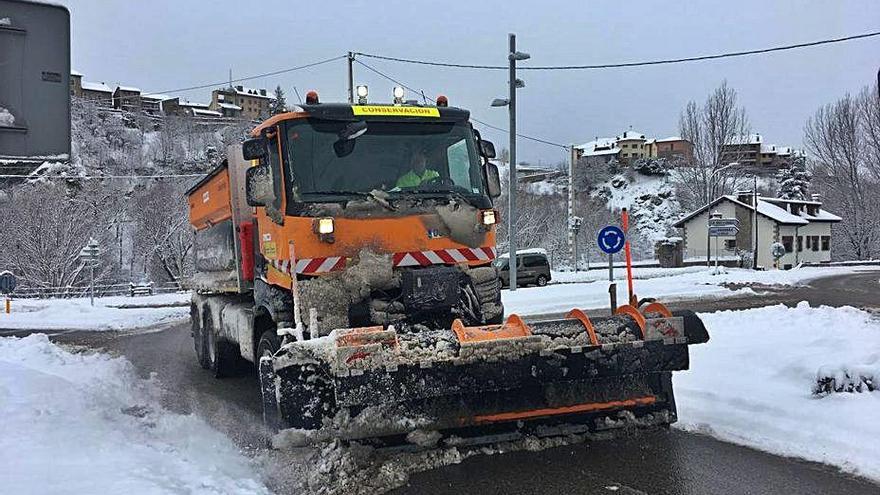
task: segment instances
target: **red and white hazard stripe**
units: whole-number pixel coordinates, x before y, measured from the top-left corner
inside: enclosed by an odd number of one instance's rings
[[[435,264],[449,264],[462,263],[476,261],[488,261],[493,260],[496,256],[496,251],[494,247],[483,247],[479,248],[466,248],[448,249],[395,253],[393,257],[394,266],[427,266]]]
[[[321,257],[319,258],[312,258],[300,259],[296,261],[296,273],[301,274],[327,273],[344,269],[346,262],[346,258],[342,257]],[[270,260],[272,265],[283,273],[290,274],[290,264],[289,260]]]
[[[393,266],[397,267],[414,266],[428,266],[436,264],[452,264],[476,261],[490,261],[496,258],[496,251],[494,247],[482,247],[478,248],[465,248],[418,251],[396,253],[392,256]],[[343,270],[346,265],[346,257],[321,257],[317,258],[304,258],[296,261],[296,274],[313,274],[326,273]],[[290,271],[289,260],[270,260],[271,265],[280,271],[289,275]]]

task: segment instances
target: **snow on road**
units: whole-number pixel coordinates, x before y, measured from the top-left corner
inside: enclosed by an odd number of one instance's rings
[[[635,291],[639,297],[653,297],[661,300],[699,298],[721,298],[754,293],[749,287],[731,291],[722,284],[796,285],[818,278],[867,270],[876,270],[876,267],[813,267],[785,270],[754,271],[745,269],[721,268],[724,273],[713,274],[714,268],[700,267],[687,267],[674,269],[652,268],[637,268],[633,269]],[[578,280],[573,276],[583,277],[581,283],[563,283],[540,288],[535,287],[521,288],[514,292],[503,290],[502,297],[506,312],[530,315],[564,312],[576,307],[583,309],[601,308],[609,306],[607,271],[590,271],[570,275],[566,280]],[[626,301],[625,269],[615,269],[615,278],[617,282],[617,297],[620,305]]]
[[[23,299],[12,301],[12,314],[0,313],[0,329],[51,330],[119,330],[145,327],[188,317],[190,293],[169,293],[149,296],[135,297],[117,296],[96,298],[94,307],[90,306],[89,298],[53,299]]]
[[[711,336],[707,344],[690,347],[691,357],[690,370],[673,374],[679,417],[678,428],[712,435],[722,440],[749,446],[780,455],[792,456],[835,465],[846,471],[880,480],[880,423],[876,420],[880,405],[880,391],[859,393],[837,393],[818,398],[810,394],[820,367],[846,368],[863,367],[877,369],[875,376],[880,376],[880,320],[868,313],[852,308],[811,307],[804,301],[795,308],[779,306],[701,314]]]
[[[159,406],[157,384],[136,377],[132,367],[126,360],[101,354],[73,354],[49,342],[45,335],[32,335],[24,338],[0,338],[0,416],[3,422],[0,451],[4,453],[0,473],[3,493],[50,493],[54,494],[111,493],[157,494],[162,493],[269,493],[252,470],[251,461],[239,454],[232,442],[196,417],[170,413]]]

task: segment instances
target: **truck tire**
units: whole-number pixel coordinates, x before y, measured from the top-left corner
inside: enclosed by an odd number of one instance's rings
[[[200,366],[204,369],[209,369],[210,365],[208,359],[206,349],[206,342],[201,323],[201,319],[198,308],[195,304],[191,304],[191,315],[192,335],[194,343],[194,348],[197,360]]]
[[[264,357],[270,357],[274,355],[280,346],[280,341],[275,329],[264,331],[261,335],[258,344],[255,359],[256,366],[261,392],[264,424],[273,433],[285,428],[279,411],[277,397],[275,391],[275,375],[272,363],[269,359],[263,360]]]
[[[209,369],[215,378],[220,378],[234,375],[239,368],[238,358],[232,345],[228,342],[218,338],[217,332],[214,328],[212,317],[205,320],[203,327],[206,359],[208,363],[207,369]]]
[[[256,361],[259,362],[260,358],[264,356],[272,356],[277,352],[280,347],[280,339],[277,334],[276,330],[265,330],[261,335],[258,343]]]
[[[536,281],[536,285],[540,287],[543,287],[547,285],[548,280],[546,276],[542,274],[537,277]]]

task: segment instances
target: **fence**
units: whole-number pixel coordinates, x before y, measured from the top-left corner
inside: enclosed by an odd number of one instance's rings
[[[46,287],[34,287],[20,286],[12,293],[13,297],[21,299],[66,298],[72,298],[89,297],[90,291],[90,286]],[[118,284],[96,284],[94,288],[96,297],[132,295],[132,289],[138,287],[147,287],[123,283]],[[151,285],[153,294],[175,292],[183,290],[178,282],[166,282]]]

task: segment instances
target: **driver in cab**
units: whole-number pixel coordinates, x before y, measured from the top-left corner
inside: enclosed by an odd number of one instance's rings
[[[428,155],[424,149],[415,149],[411,155],[411,159],[410,170],[398,178],[395,189],[412,188],[417,187],[424,183],[430,182],[433,179],[440,177],[439,173],[435,170],[427,168],[428,160]]]

